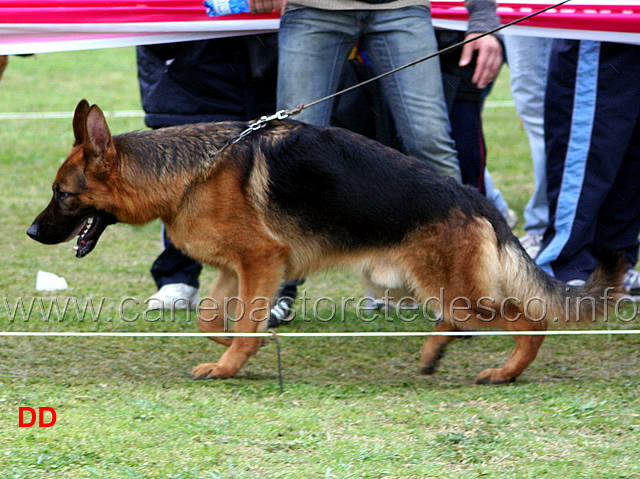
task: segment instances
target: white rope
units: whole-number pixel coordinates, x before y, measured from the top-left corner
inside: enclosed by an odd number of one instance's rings
[[[38,120],[61,119],[69,119],[73,118],[73,112],[0,112],[0,120]],[[119,118],[140,118],[144,116],[144,111],[140,110],[119,110],[121,111],[104,112],[106,117]],[[514,107],[514,102],[509,100],[501,101],[497,100],[495,101],[489,101],[484,104],[484,108],[509,108]]]
[[[12,331],[0,331],[0,337],[142,337],[270,337],[290,337],[294,338],[311,337],[411,337],[438,336],[515,336],[520,335],[535,336],[539,335],[548,336],[575,335],[611,335],[640,334],[640,330],[566,330],[560,331],[553,330],[549,331],[477,331],[417,332],[283,332],[279,333],[273,332],[240,333],[230,332],[209,333],[197,332],[34,332]]]
[[[73,118],[74,112],[0,112],[0,120],[37,120],[60,119],[69,119]],[[120,111],[115,111],[111,112],[107,111],[104,112],[106,117],[119,118],[136,118],[144,116],[144,112],[140,110],[122,110]]]

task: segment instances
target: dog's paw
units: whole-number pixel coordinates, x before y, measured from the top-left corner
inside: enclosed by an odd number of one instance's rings
[[[423,349],[423,353],[419,363],[419,370],[421,374],[427,375],[431,375],[435,373],[440,361],[444,355],[444,348],[439,348],[437,349],[428,351]]]
[[[207,379],[226,378],[230,377],[234,375],[234,373],[225,368],[221,367],[218,363],[204,363],[197,366],[192,370],[191,375],[192,379]]]
[[[503,369],[490,368],[481,372],[477,377],[475,381],[476,384],[502,384],[515,381],[515,377],[510,377],[504,373]]]
[[[425,364],[420,364],[419,366],[419,370],[421,374],[427,375],[431,375],[435,373],[438,365],[438,361],[436,359]]]

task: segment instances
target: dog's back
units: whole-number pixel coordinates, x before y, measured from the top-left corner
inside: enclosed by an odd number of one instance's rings
[[[463,212],[467,216],[482,216],[492,223],[501,242],[513,235],[498,211],[484,197],[473,190],[438,174],[425,162],[402,154],[377,142],[339,128],[318,128],[291,121],[254,132],[255,137],[237,147],[241,148],[249,158],[256,158],[256,150],[265,157],[269,180],[269,200],[272,207],[295,217],[303,228],[314,234],[326,235],[331,242],[341,244],[346,248],[379,247],[391,245],[400,241],[409,233],[433,221],[444,221],[454,210]],[[289,130],[287,135],[276,134],[281,127]]]

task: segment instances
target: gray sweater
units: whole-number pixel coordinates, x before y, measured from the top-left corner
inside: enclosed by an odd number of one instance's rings
[[[296,0],[288,3],[288,8],[300,7],[304,6],[328,10],[353,10],[358,9],[362,10],[375,9],[394,9],[413,6],[424,6],[429,7],[429,0],[308,0]],[[496,11],[496,4],[495,0],[465,0],[465,4],[469,12],[470,19],[467,32],[484,32],[490,30],[499,26],[499,20]]]

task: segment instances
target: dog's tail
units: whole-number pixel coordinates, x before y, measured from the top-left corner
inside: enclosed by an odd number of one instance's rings
[[[623,290],[624,275],[628,265],[623,255],[613,250],[603,249],[599,255],[599,263],[595,271],[583,286],[569,286],[545,273],[529,256],[515,239],[502,245],[500,252],[503,278],[502,290],[510,297],[510,301],[517,311],[530,321],[543,323],[547,326],[556,323],[560,325],[589,325],[606,316],[617,300],[624,295]]]

